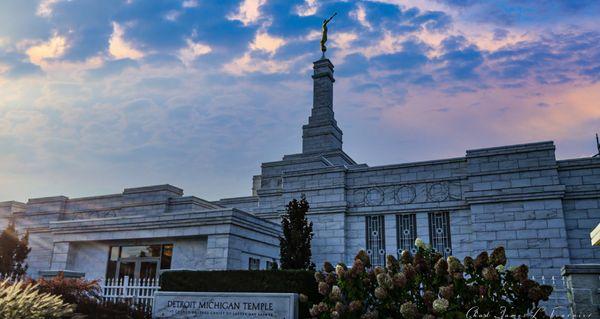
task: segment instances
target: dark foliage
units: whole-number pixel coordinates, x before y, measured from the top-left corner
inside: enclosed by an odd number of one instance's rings
[[[63,273],[59,272],[57,276],[49,279],[41,278],[35,280],[31,279],[31,284],[38,284],[38,289],[43,292],[61,296],[64,301],[71,304],[78,304],[86,301],[90,299],[99,299],[101,293],[98,281],[94,280],[89,281],[82,278],[65,278]]]
[[[0,235],[0,274],[6,274],[19,277],[24,276],[27,270],[27,264],[24,262],[31,249],[28,246],[28,235],[27,231],[20,239],[15,228],[14,220],[11,220],[6,228]]]
[[[281,269],[315,269],[314,265],[311,261],[311,241],[313,236],[312,229],[312,222],[308,222],[306,215],[309,209],[309,205],[306,199],[303,195],[300,201],[294,199],[288,203],[285,214],[282,218],[282,227],[283,235],[280,239],[280,253]]]
[[[251,271],[238,270],[234,271],[167,271],[161,275],[160,283],[162,291],[193,291],[216,292],[255,292],[278,293],[297,293],[301,294],[301,301],[307,297],[311,300],[321,300],[321,296],[317,293],[317,285],[315,280],[313,271],[301,270],[284,270],[274,271],[270,270],[260,271]],[[302,318],[308,318],[308,303],[300,302],[300,313]]]
[[[137,305],[133,305],[125,301],[115,302],[103,302],[93,299],[89,299],[77,305],[77,312],[83,314],[87,315],[87,319],[150,319],[151,317],[150,309],[145,309]]]
[[[31,284],[38,284],[38,289],[43,292],[55,295],[60,295],[65,302],[76,305],[75,313],[87,315],[88,319],[151,319],[151,309],[138,305],[134,305],[126,301],[112,302],[103,302],[100,297],[101,293],[101,289],[97,280],[93,280],[89,281],[82,278],[64,278],[64,274],[61,271],[57,276],[50,279],[41,278],[36,280],[30,280]]]

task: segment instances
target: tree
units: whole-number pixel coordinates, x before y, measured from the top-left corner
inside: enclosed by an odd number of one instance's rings
[[[25,260],[31,250],[28,246],[28,231],[19,239],[15,226],[14,220],[11,220],[5,230],[0,235],[0,274],[4,274],[20,276],[25,275],[28,267]]]
[[[309,205],[304,195],[302,195],[300,202],[295,199],[289,202],[286,208],[286,212],[282,218],[282,225],[283,237],[280,236],[280,247],[281,269],[314,269],[314,265],[311,261],[311,241],[313,236],[312,227],[312,222],[309,222],[306,216],[309,209]]]

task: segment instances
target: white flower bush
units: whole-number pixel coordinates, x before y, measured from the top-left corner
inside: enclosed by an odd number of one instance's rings
[[[540,284],[528,278],[528,267],[524,265],[509,269],[505,267],[507,260],[503,247],[497,247],[489,256],[486,251],[482,252],[474,259],[466,256],[462,262],[452,255],[445,258],[418,238],[415,242],[416,249],[413,256],[408,249],[403,251],[398,261],[393,255],[386,256],[386,267],[373,266],[366,251],[359,251],[350,268],[341,263],[334,267],[331,263],[326,262],[323,267],[323,271],[315,273],[315,279],[318,283],[318,292],[324,297],[311,305],[310,314],[313,318],[324,319],[367,319],[390,318],[407,319],[466,318],[470,310],[477,306],[480,314],[488,314],[489,318],[529,318],[531,313],[535,312],[535,319],[549,319],[548,315],[538,309],[539,302],[548,300],[553,287]]]

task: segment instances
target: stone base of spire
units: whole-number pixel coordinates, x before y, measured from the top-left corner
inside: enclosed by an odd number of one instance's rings
[[[303,153],[319,153],[342,150],[342,132],[334,118],[333,105],[333,84],[335,80],[333,76],[333,72],[334,67],[329,59],[324,58],[313,63],[314,74],[312,76],[314,82],[313,105],[311,115],[309,118],[308,124],[303,126]]]

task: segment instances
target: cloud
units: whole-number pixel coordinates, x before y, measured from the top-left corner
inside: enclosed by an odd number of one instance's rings
[[[36,45],[29,47],[26,52],[31,62],[38,65],[42,65],[46,59],[52,59],[61,57],[67,50],[68,46],[66,38],[55,33],[48,41],[40,43]]]
[[[301,5],[296,5],[295,10],[296,14],[303,17],[308,16],[310,16],[315,15],[319,7],[317,0],[304,0],[304,3]]]
[[[351,12],[352,17],[353,17],[363,26],[368,29],[372,29],[372,25],[370,23],[367,19],[367,16],[366,11],[364,6],[360,4],[358,4],[356,10]]]
[[[212,52],[212,48],[205,44],[193,42],[191,39],[186,39],[187,46],[179,50],[178,55],[182,62],[187,65],[191,64],[197,57],[208,54]]]
[[[52,6],[62,0],[41,0],[38,6],[36,11],[36,15],[47,18],[51,16],[52,14]]]
[[[112,22],[113,32],[109,40],[109,52],[114,58],[118,59],[122,59],[126,58],[135,60],[143,57],[144,53],[136,49],[129,43],[125,41],[124,36],[124,31],[120,24],[116,22]]]
[[[336,48],[336,49],[341,51],[342,54],[346,52],[350,52],[352,47],[353,42],[359,38],[359,35],[355,33],[351,32],[338,32],[335,37],[332,38],[331,41]]]
[[[27,76],[35,75],[39,75],[43,73],[39,65],[31,63],[26,55],[14,52],[2,53],[0,50],[0,77],[19,78]]]
[[[586,155],[587,135],[600,125],[597,103],[600,79],[600,35],[597,18],[598,5],[588,1],[556,1],[552,2],[388,0],[374,1],[263,0],[247,1],[139,1],[108,0],[102,1],[0,1],[0,147],[3,151],[0,193],[7,199],[22,199],[37,195],[83,195],[120,191],[124,185],[143,185],[168,182],[184,187],[188,193],[214,198],[248,194],[252,174],[260,173],[259,163],[299,151],[301,128],[309,114],[312,96],[311,63],[320,57],[319,42],[323,17],[339,12],[330,25],[327,55],[336,66],[335,110],[344,132],[346,152],[358,160],[373,165],[464,155],[464,149],[540,140],[556,139],[558,157]],[[107,179],[81,186],[81,179],[91,179],[99,173]],[[204,172],[202,178],[219,181],[206,186],[191,172]],[[390,144],[412,152],[389,152]]]
[[[99,66],[88,70],[87,73],[90,77],[101,78],[106,77],[118,74],[129,68],[136,68],[140,65],[134,60],[127,58],[122,59],[112,60],[104,62]]]
[[[246,52],[243,56],[239,57],[224,65],[224,71],[233,75],[239,76],[251,73],[273,74],[286,72],[289,71],[290,63],[285,61],[279,61],[267,58],[268,59],[253,56],[250,52]]]
[[[7,37],[0,37],[0,49],[2,49],[7,46],[9,45],[10,41]]]
[[[177,20],[181,14],[181,12],[176,10],[171,10],[167,12],[164,17],[167,20],[173,22]]]
[[[198,6],[198,4],[197,0],[185,0],[184,2],[183,0],[182,7],[185,8],[194,8]]]
[[[255,23],[261,18],[261,14],[260,9],[266,2],[266,0],[243,0],[240,5],[236,13],[232,13],[227,16],[229,20],[238,20],[243,23],[244,26]]]
[[[418,43],[411,41],[407,41],[401,44],[403,48],[401,51],[389,54],[380,55],[372,59],[373,64],[381,70],[411,69],[420,67],[429,61],[425,53],[427,49]]]
[[[257,32],[253,42],[250,43],[250,48],[253,50],[257,50],[266,52],[272,54],[276,53],[278,49],[282,46],[286,44],[286,40],[282,38],[270,35],[263,30]]]
[[[457,37],[451,37],[446,40],[443,45],[446,49],[446,51],[438,60],[443,63],[442,72],[452,80],[476,80],[480,78],[476,69],[484,63],[484,59],[483,54],[476,46],[467,44],[462,42],[462,39],[457,40]]]

